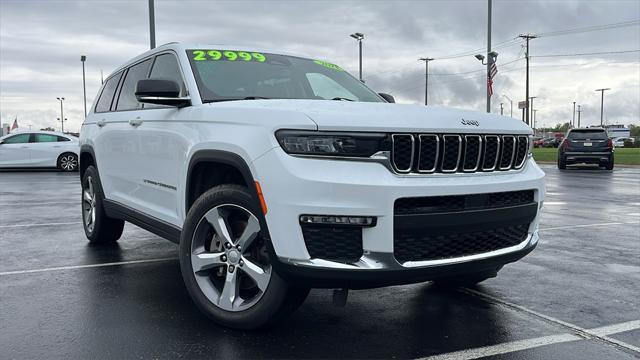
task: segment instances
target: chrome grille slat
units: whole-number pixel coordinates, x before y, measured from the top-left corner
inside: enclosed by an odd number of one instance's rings
[[[431,173],[436,171],[438,163],[438,159],[440,152],[440,137],[435,134],[422,134],[418,136],[419,140],[418,161],[418,173]],[[435,148],[435,154],[427,160],[428,153],[426,153],[431,147],[435,147]],[[431,141],[435,140],[435,146],[432,142],[429,147],[427,144],[431,139]],[[425,164],[431,164],[432,163],[432,167],[424,168]],[[431,160],[432,162],[426,162]]]
[[[420,174],[437,173],[445,173],[449,174],[458,172],[471,173],[481,171],[485,172],[515,170],[521,169],[524,165],[528,156],[530,141],[529,136],[523,135],[467,134],[439,134],[427,133],[423,134],[400,133],[391,135],[390,168],[393,172],[400,174],[416,173]]]

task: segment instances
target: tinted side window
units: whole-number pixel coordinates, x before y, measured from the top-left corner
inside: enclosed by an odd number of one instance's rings
[[[179,65],[176,57],[172,54],[163,54],[158,56],[157,56],[154,63],[151,71],[150,78],[157,79],[171,80],[177,83],[180,87],[180,96],[185,96],[185,86],[182,77]]]
[[[71,140],[65,137],[59,136],[57,136],[57,142],[60,142],[71,141]]]
[[[95,111],[98,112],[106,112],[110,110],[112,101],[119,81],[123,72],[121,72],[108,79],[103,88],[103,90],[97,103]]]
[[[117,104],[116,110],[132,110],[141,108],[141,104],[137,100],[135,96],[135,89],[138,81],[147,78],[149,67],[151,63],[151,59],[149,59],[133,66],[129,68],[122,86]]]
[[[27,143],[29,142],[30,134],[18,134],[5,139],[3,142],[5,144],[14,144]]]
[[[35,142],[39,143],[50,142],[58,142],[57,137],[56,135],[44,134],[35,134]]]

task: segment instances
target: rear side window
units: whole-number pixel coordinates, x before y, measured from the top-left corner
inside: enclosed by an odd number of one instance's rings
[[[141,104],[137,100],[135,96],[135,91],[138,81],[147,78],[149,67],[151,63],[151,59],[148,59],[129,68],[122,85],[116,109],[117,111],[126,110],[133,110],[141,108]]]
[[[590,139],[605,140],[608,138],[606,132],[602,130],[584,130],[574,131],[576,130],[569,132],[568,138],[572,140],[583,140]]]
[[[6,144],[14,144],[27,143],[29,142],[30,134],[18,134],[4,139],[3,143]]]
[[[177,83],[180,87],[180,95],[181,97],[185,95],[185,87],[184,83],[178,63],[177,58],[172,54],[163,54],[158,56],[157,56],[154,63],[151,71],[150,78],[155,79],[171,80]]]
[[[62,142],[71,141],[71,140],[65,137],[59,136],[57,136],[57,142]]]
[[[122,71],[108,79],[103,88],[103,90],[97,103],[95,110],[95,112],[107,112],[110,110],[112,101],[122,74]]]
[[[46,134],[35,134],[35,141],[36,143],[53,142],[57,142],[58,140],[58,136],[54,135]]]

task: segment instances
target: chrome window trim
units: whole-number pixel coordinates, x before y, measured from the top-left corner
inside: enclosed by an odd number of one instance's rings
[[[421,134],[418,136],[419,140],[418,145],[419,143],[418,154],[418,165],[417,169],[418,173],[432,173],[436,171],[438,164],[438,159],[440,151],[439,152],[440,144],[440,137],[436,134]],[[432,169],[424,170],[420,169],[420,159],[422,151],[422,144],[423,142],[422,137],[435,137],[436,141],[436,150],[434,162],[434,165]]]
[[[443,137],[443,154],[440,166],[442,173],[453,173],[457,172],[459,168],[460,160],[462,149],[462,136],[460,135],[449,134],[445,134],[441,137]],[[446,141],[447,137],[457,137],[458,139],[458,154],[457,158],[456,167],[455,168],[450,170],[446,170],[443,168],[445,157],[447,152],[446,145]]]
[[[480,165],[480,162],[483,156],[482,147],[482,136],[478,135],[464,135],[465,143],[465,147],[464,156],[462,164],[463,172],[473,172],[477,171]],[[467,138],[471,137],[475,137],[477,138],[479,143],[478,146],[478,159],[477,159],[475,167],[470,169],[465,168],[466,159],[467,155],[467,143],[468,145]]]
[[[513,162],[515,155],[517,147],[516,137],[512,135],[503,135],[502,137],[503,143],[506,138],[511,138],[513,141],[513,147],[511,155],[511,158],[508,165],[505,167],[502,166],[502,158],[505,154],[501,154],[500,159],[500,163],[499,170],[508,170],[513,166]]]
[[[523,166],[526,161],[529,150],[529,136],[519,135],[517,137],[517,143],[519,143],[521,138],[524,138],[525,144],[525,156],[524,156],[522,161],[518,164],[515,164],[514,167],[515,169],[519,169]]]
[[[415,140],[413,134],[392,134],[391,155],[391,163],[396,172],[401,173],[410,173],[413,167],[415,151]],[[408,136],[411,140],[411,155],[409,167],[406,169],[401,169],[397,167],[394,160],[395,138],[400,136]]]

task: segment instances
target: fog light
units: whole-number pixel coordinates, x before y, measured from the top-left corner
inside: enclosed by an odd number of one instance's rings
[[[361,226],[365,227],[374,226],[376,219],[375,217],[360,216],[345,216],[323,215],[300,215],[300,223],[305,224],[312,224],[335,225],[342,225]]]

